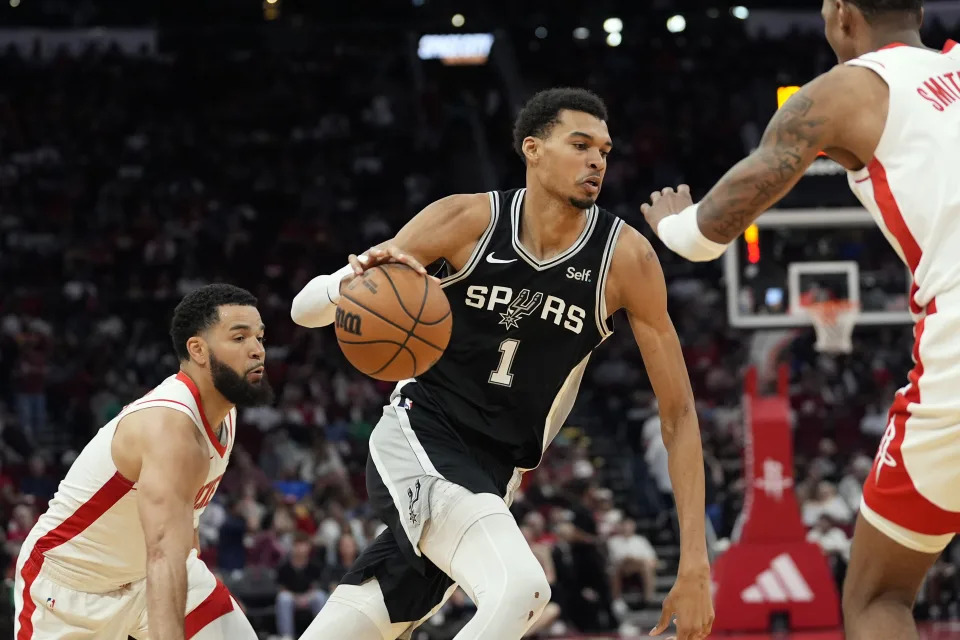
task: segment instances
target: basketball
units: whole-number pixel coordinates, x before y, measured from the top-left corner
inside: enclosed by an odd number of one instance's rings
[[[335,325],[338,342],[348,361],[361,372],[379,380],[397,381],[417,376],[425,372],[441,357],[450,339],[452,327],[451,309],[445,294],[434,281],[403,264],[385,264],[367,270],[344,287],[336,313]]]

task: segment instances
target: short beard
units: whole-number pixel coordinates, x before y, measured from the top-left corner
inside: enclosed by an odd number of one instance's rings
[[[231,403],[240,408],[262,406],[273,402],[274,394],[265,373],[258,384],[253,384],[247,381],[246,376],[237,374],[234,370],[218,359],[211,352],[210,357],[210,368],[214,387]]]
[[[594,206],[595,202],[595,199],[583,199],[572,197],[569,200],[570,204],[575,207],[582,210],[587,210]]]

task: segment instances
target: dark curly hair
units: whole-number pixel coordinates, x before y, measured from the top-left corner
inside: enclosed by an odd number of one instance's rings
[[[181,363],[189,359],[186,343],[190,338],[198,335],[219,322],[218,308],[223,305],[257,306],[257,298],[247,290],[229,284],[215,283],[198,288],[185,296],[175,308],[171,324],[170,333],[175,351]]]
[[[861,10],[868,22],[872,22],[876,19],[888,14],[899,13],[904,13],[913,15],[919,23],[922,15],[923,5],[923,0],[846,0]]]
[[[543,138],[549,134],[552,127],[558,123],[560,111],[565,110],[585,112],[601,120],[607,120],[608,116],[606,106],[601,98],[589,90],[578,88],[553,88],[538,92],[526,104],[517,116],[513,131],[513,148],[520,157],[524,158],[522,146],[524,138],[531,136]]]

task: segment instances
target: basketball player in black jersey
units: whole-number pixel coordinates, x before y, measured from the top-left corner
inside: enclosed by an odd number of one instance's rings
[[[523,472],[535,468],[570,411],[591,352],[612,333],[611,314],[625,309],[659,403],[681,529],[681,558],[678,576],[654,633],[663,633],[675,616],[680,640],[706,638],[713,620],[709,565],[705,546],[703,461],[694,402],[677,335],[668,314],[664,278],[656,255],[643,235],[596,204],[612,147],[604,104],[593,94],[579,89],[554,89],[535,95],[520,113],[515,128],[515,148],[527,166],[526,189],[446,197],[426,207],[392,239],[355,257],[338,273],[313,279],[295,299],[291,315],[298,324],[313,327],[331,324],[342,283],[375,265],[396,260],[427,274],[423,266],[442,259],[447,264],[442,283],[454,313],[453,334],[444,356],[420,378],[400,382],[371,437],[366,479],[371,503],[389,527],[357,560],[303,639],[391,640],[405,637],[438,608],[458,583],[474,601],[478,610],[456,640],[519,640],[534,623],[551,597],[545,576],[508,509]]]

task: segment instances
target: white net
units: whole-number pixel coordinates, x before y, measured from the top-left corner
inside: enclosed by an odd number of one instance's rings
[[[805,305],[804,310],[811,316],[816,331],[817,337],[815,348],[819,351],[827,353],[849,353],[853,350],[852,339],[852,334],[860,312],[860,305],[848,300],[818,302]]]

